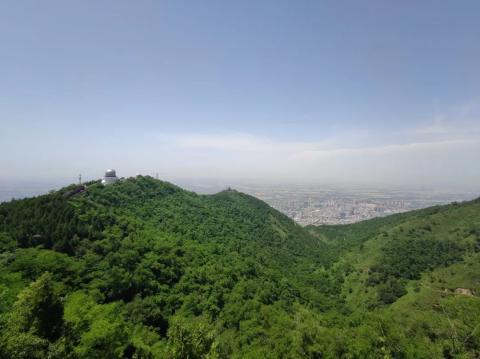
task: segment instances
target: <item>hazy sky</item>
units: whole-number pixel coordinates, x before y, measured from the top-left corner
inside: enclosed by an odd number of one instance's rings
[[[80,171],[87,178],[100,177],[105,169],[113,166],[120,175],[158,172],[165,178],[247,179],[280,182],[325,182],[451,186],[480,189],[480,2],[456,0],[348,1],[245,1],[119,1],[47,1],[4,0],[0,2],[0,179],[13,180],[26,177],[74,179]]]

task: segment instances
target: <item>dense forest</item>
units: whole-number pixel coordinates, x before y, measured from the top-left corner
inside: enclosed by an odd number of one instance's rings
[[[0,358],[476,358],[480,357],[480,200],[434,207],[343,226],[302,227],[258,199],[233,190],[227,190],[214,195],[199,195],[150,177],[137,176],[105,187],[96,181],[80,186],[73,185],[42,196],[0,204]]]

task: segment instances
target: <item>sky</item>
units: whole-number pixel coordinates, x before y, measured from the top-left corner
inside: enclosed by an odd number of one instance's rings
[[[420,186],[480,190],[480,2],[464,0],[421,1],[341,0],[146,1],[102,0],[64,1],[4,0],[0,2],[0,180],[59,179],[74,182],[80,172],[84,178],[99,178],[107,168],[115,168],[120,176],[157,173],[164,179],[182,178],[281,183],[325,183]]]

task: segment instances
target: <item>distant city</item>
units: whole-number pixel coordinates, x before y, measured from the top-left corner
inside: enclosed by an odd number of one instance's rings
[[[472,199],[476,197],[474,193],[446,193],[423,191],[405,191],[395,190],[351,189],[299,188],[245,188],[243,191],[263,200],[273,207],[287,215],[301,225],[344,224],[352,223],[376,217],[380,217],[441,204]]]
[[[480,193],[470,192],[461,192],[435,191],[424,189],[411,190],[399,189],[374,189],[341,187],[320,185],[316,186],[248,184],[242,183],[231,187],[256,197],[264,201],[302,225],[343,224],[352,223],[376,217],[380,217],[441,204],[445,204],[457,201],[470,200],[480,196]],[[0,182],[0,202],[43,194],[62,187],[67,183],[59,181],[29,182]],[[184,188],[203,194],[214,193],[226,188],[226,184],[203,181],[193,182],[189,180],[175,180],[170,181]]]
[[[352,223],[376,217],[380,217],[412,210],[459,201],[471,200],[480,196],[479,192],[454,192],[423,189],[412,190],[400,189],[369,189],[358,187],[353,188],[330,186],[270,185],[238,185],[233,187],[241,191],[259,198],[296,221],[300,225],[345,224]],[[191,188],[200,193],[213,193],[221,188],[196,185]]]

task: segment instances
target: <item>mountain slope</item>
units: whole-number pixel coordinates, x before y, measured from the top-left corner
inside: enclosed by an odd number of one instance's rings
[[[345,226],[309,227],[310,232],[330,243],[339,257],[339,261],[348,262],[352,268],[345,278],[343,290],[352,317],[360,317],[362,321],[374,321],[381,320],[392,323],[381,329],[386,333],[389,329],[393,338],[386,334],[383,340],[389,344],[384,347],[394,356],[421,357],[479,357],[480,342],[480,199],[474,201],[434,207]]]
[[[480,350],[480,335],[478,330],[479,298],[480,201],[432,208],[346,226],[302,227],[256,198],[231,190],[208,196],[185,191],[171,184],[148,177],[136,177],[105,187],[97,182],[88,183],[85,187],[71,186],[48,195],[0,204],[0,358],[108,358],[123,357],[148,358],[224,358],[228,357],[273,358],[455,357],[461,355],[474,358]]]
[[[5,287],[3,311],[7,312],[20,288],[49,271],[59,296],[65,299],[65,332],[73,325],[78,331],[78,337],[68,339],[69,344],[79,356],[85,339],[94,328],[95,320],[80,325],[70,314],[78,301],[90,303],[93,311],[116,303],[124,321],[126,339],[120,347],[124,356],[127,349],[136,352],[142,348],[152,355],[167,352],[174,356],[173,343],[167,344],[164,339],[173,330],[176,319],[200,317],[210,329],[241,337],[238,333],[247,333],[241,326],[249,322],[258,332],[256,312],[265,308],[289,319],[294,303],[313,306],[326,310],[338,306],[333,295],[341,288],[329,278],[316,279],[315,269],[329,261],[324,252],[327,246],[288,218],[257,199],[231,190],[211,196],[202,196],[182,190],[176,186],[147,177],[138,177],[107,187],[91,182],[83,192],[70,187],[49,195],[0,205],[0,229],[5,242],[2,261],[5,278],[14,278],[1,284]],[[134,344],[134,333],[136,329],[148,332],[159,348],[152,348],[151,343]],[[236,345],[254,348],[256,339],[246,339],[248,344],[226,342],[218,351],[231,353]],[[279,344],[265,332],[261,347],[268,338],[272,346]],[[101,348],[110,354],[109,348]]]

